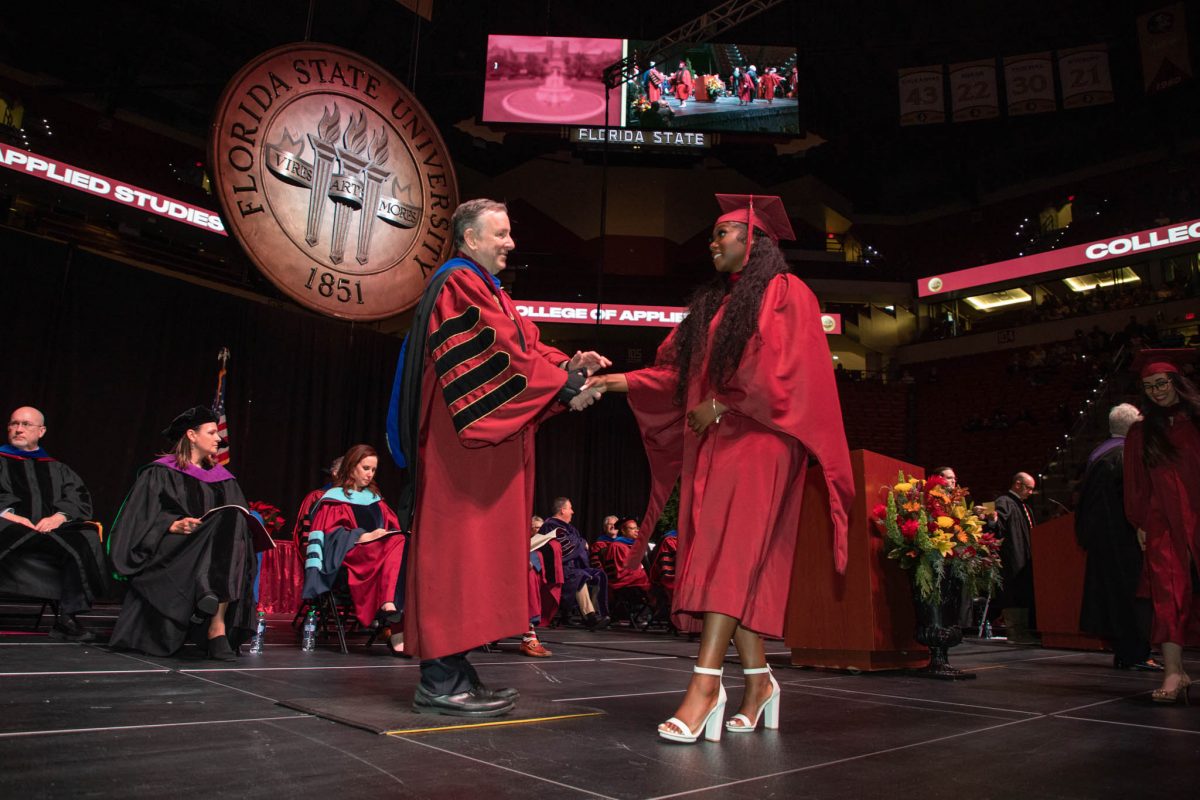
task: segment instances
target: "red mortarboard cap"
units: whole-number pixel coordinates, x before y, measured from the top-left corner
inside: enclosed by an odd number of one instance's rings
[[[1184,365],[1196,361],[1197,351],[1191,348],[1174,348],[1170,349],[1146,349],[1139,351],[1132,362],[1131,369],[1143,378],[1156,373],[1179,373]]]
[[[716,198],[723,212],[716,222],[738,222],[759,228],[775,241],[796,239],[782,201],[779,196],[757,195],[716,194]]]

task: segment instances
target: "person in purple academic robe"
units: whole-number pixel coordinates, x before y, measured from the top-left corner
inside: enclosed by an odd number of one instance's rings
[[[573,507],[569,498],[559,497],[552,502],[552,516],[544,521],[539,533],[554,533],[562,552],[562,596],[574,598],[585,625],[590,630],[608,625],[608,579],[603,569],[590,566],[586,538],[570,523],[573,516]]]
[[[220,439],[214,412],[199,405],[179,415],[163,433],[174,445],[172,451],[141,469],[112,526],[108,542],[110,558],[118,575],[128,581],[128,591],[109,644],[160,656],[176,654],[190,636],[205,643],[209,658],[226,661],[236,659],[235,648],[252,634],[255,608],[253,589],[256,572],[256,560],[243,493],[233,475],[214,461]]]

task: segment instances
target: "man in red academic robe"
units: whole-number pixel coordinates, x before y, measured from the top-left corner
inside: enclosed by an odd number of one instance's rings
[[[776,72],[775,68],[770,68],[760,81],[760,91],[762,96],[766,98],[768,104],[772,104],[777,87],[783,82]]]
[[[667,76],[656,68],[655,63],[651,61],[645,77],[645,86],[648,100],[651,104],[660,100]]]
[[[486,690],[466,658],[467,651],[488,642],[526,632],[529,626],[527,591],[528,539],[534,488],[534,435],[540,421],[568,405],[581,410],[599,394],[583,387],[586,376],[610,362],[592,351],[571,357],[540,342],[537,328],[520,316],[497,278],[514,246],[505,205],[481,198],[460,205],[451,220],[458,255],[434,274],[419,304],[398,373],[400,446],[413,483],[412,530],[405,618],[405,647],[421,660],[421,683],[412,702],[415,712],[470,716],[497,716],[512,710],[516,690]]]
[[[693,93],[694,87],[694,82],[692,74],[688,68],[686,62],[680,61],[678,70],[672,77],[672,90],[675,96],[680,102],[680,109],[686,107],[686,103]]]

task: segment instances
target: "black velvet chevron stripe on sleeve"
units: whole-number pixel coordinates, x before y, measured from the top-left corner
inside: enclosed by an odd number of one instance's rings
[[[497,387],[466,407],[453,414],[452,419],[456,429],[460,433],[469,426],[486,416],[521,393],[527,387],[527,380],[523,375],[514,374]]]
[[[443,386],[443,391],[446,404],[450,406],[471,392],[482,387],[495,378],[508,368],[510,361],[509,355],[504,352],[496,352],[482,363],[466,372]]]
[[[484,329],[469,339],[451,348],[435,361],[435,371],[439,379],[451,370],[463,363],[482,354],[495,343],[496,337],[495,331],[490,327]],[[439,332],[443,329],[439,328]]]
[[[478,322],[480,318],[480,309],[476,306],[472,306],[458,316],[445,320],[437,330],[428,337],[428,345],[430,352],[434,352],[452,337],[470,331]]]

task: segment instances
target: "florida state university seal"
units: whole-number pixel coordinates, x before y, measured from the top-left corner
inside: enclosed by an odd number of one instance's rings
[[[452,253],[450,218],[457,204],[457,183],[446,147],[431,118],[406,87],[374,63],[350,51],[324,44],[298,43],[267,51],[241,69],[224,91],[210,134],[210,165],[228,226],[259,269],[294,300],[321,313],[352,320],[373,320],[392,316],[416,304],[429,274]]]

